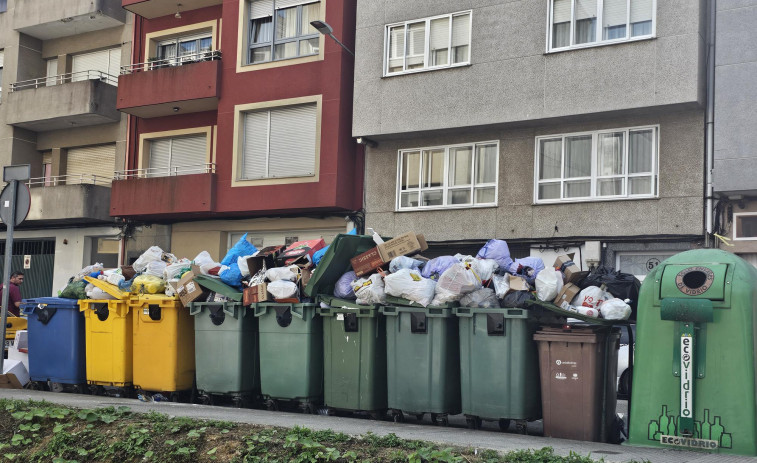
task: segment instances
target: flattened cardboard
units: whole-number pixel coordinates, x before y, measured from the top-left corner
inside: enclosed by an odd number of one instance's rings
[[[377,247],[375,247],[351,259],[350,260],[353,270],[358,277],[371,273],[380,268],[386,264],[382,258]]]
[[[187,307],[190,303],[199,299],[202,300],[207,297],[209,292],[198,283],[194,281],[195,275],[201,274],[199,267],[193,265],[190,271],[184,274],[176,287],[176,292],[183,306]]]
[[[254,275],[264,268],[269,269],[275,267],[275,263],[276,259],[284,248],[284,245],[279,245],[277,246],[269,246],[262,249],[254,256],[247,258],[247,264],[251,275]]]
[[[561,290],[554,301],[554,305],[561,306],[565,301],[569,305],[580,292],[582,290],[574,284],[570,283],[565,283]]]
[[[509,279],[510,291],[529,291],[531,290],[530,286],[527,281],[523,278],[518,276],[513,276],[511,275]]]
[[[564,282],[569,283],[575,283],[586,277],[591,272],[585,271],[581,271],[580,269],[573,261],[575,254],[570,254],[568,255],[564,255],[558,256],[553,266],[556,270],[561,270],[564,275]]]
[[[246,306],[251,304],[260,302],[264,302],[272,300],[267,290],[267,283],[262,283],[260,284],[245,288],[243,292],[243,304]]]
[[[351,259],[353,269],[358,277],[371,273],[378,269],[383,267],[396,257],[413,254],[426,250],[428,247],[424,235],[408,232],[379,245]]]

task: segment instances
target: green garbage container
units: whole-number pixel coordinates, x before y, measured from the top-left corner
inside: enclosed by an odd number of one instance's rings
[[[218,397],[230,398],[235,406],[240,407],[250,404],[260,392],[260,380],[258,348],[258,321],[253,312],[253,308],[243,306],[241,293],[215,279],[197,275],[196,281],[202,286],[209,290],[222,295],[231,300],[224,302],[193,302],[189,304],[190,315],[194,316],[196,385],[200,402],[204,404],[213,404]]]
[[[529,310],[511,308],[493,309],[460,307],[453,310],[459,320],[460,354],[460,370],[462,410],[469,428],[479,429],[482,420],[497,421],[503,431],[508,429],[511,420],[515,420],[518,432],[525,433],[527,422],[541,418],[541,408],[538,349],[533,336],[539,325]]]
[[[336,282],[343,274],[351,269],[350,259],[374,247],[375,243],[370,236],[340,234],[334,239],[317,267],[304,291],[306,296],[317,297],[322,306],[318,310],[323,322],[324,402],[329,409],[357,412],[367,412],[376,419],[384,416],[387,406],[385,321],[376,305],[361,305],[352,300],[340,299],[332,296]]]
[[[443,425],[448,425],[447,415],[459,414],[461,410],[460,379],[460,359],[458,321],[452,308],[432,307],[422,308],[395,306],[387,306],[380,309],[386,318],[387,379],[388,406],[395,421],[403,421],[406,414],[414,415],[418,419],[422,419],[425,413],[430,413],[432,422]]]
[[[286,303],[264,302],[253,306],[254,314],[258,321],[260,356],[260,379],[261,393],[269,410],[279,410],[283,402],[294,403],[308,413],[315,413],[323,398],[323,344],[322,321],[316,310],[316,303]]]
[[[637,338],[632,393],[629,442],[633,445],[675,448],[697,449],[705,452],[757,456],[757,390],[755,386],[757,363],[755,330],[757,321],[757,269],[740,258],[724,251],[707,249],[687,251],[671,257],[660,264],[646,278],[640,291],[637,319]]]

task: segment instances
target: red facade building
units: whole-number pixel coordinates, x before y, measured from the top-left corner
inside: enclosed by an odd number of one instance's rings
[[[319,34],[309,21],[324,20],[348,49],[354,49],[356,2],[348,0],[186,0],[176,3],[160,0],[122,0],[123,7],[135,14],[132,65],[123,69],[118,88],[118,109],[129,114],[126,170],[118,173],[112,188],[111,215],[143,223],[171,224],[171,251],[192,257],[196,251],[207,250],[221,254],[241,233],[248,232],[255,245],[283,244],[287,240],[332,236],[347,229],[345,218],[362,207],[363,152],[351,136],[353,77],[353,57],[329,37]]]

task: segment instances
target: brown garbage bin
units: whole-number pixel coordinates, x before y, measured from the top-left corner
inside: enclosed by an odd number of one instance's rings
[[[610,327],[585,326],[545,327],[533,335],[538,344],[540,364],[544,435],[550,437],[589,441],[605,442],[610,438],[617,400],[616,391],[617,353],[619,346],[619,331]]]

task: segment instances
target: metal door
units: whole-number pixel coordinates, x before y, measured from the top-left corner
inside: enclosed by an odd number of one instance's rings
[[[19,270],[24,272],[24,282],[20,288],[22,298],[26,299],[31,298],[48,297],[53,295],[53,284],[55,240],[14,240],[11,271]],[[30,264],[28,269],[24,269],[24,256],[30,256]],[[4,256],[5,250],[5,240],[0,242],[0,256]],[[0,276],[3,271],[4,260],[0,258]]]

